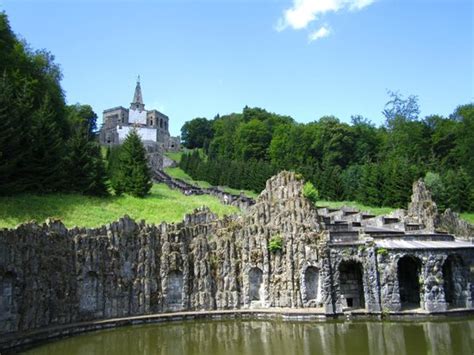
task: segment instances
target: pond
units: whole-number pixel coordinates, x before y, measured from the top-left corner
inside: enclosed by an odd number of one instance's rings
[[[398,354],[432,354],[449,355],[474,354],[474,317],[437,321],[345,321],[330,321],[322,322],[262,320],[189,321],[124,327],[88,333],[46,344],[29,350],[28,354],[68,355],[79,354],[97,355],[108,354],[157,354],[204,355],[222,354],[229,355],[256,354],[260,355],[325,354]]]

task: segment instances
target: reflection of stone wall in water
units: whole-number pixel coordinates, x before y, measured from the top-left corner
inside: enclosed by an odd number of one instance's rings
[[[141,326],[122,327],[111,331],[90,332],[81,336],[43,345],[39,350],[44,354],[60,355],[73,353],[84,354],[154,354],[167,355],[171,353],[178,354],[270,354],[275,355],[302,354],[306,355],[323,354],[351,355],[356,354],[378,355],[383,354],[413,354],[456,355],[472,353],[472,331],[474,327],[474,320],[462,320],[453,321],[413,322],[302,322],[257,320],[229,320],[174,322]]]
[[[377,229],[344,230],[341,223],[336,224],[337,232],[331,231],[330,216],[322,216],[301,194],[304,182],[291,173],[284,172],[266,182],[266,188],[256,202],[243,215],[219,219],[207,209],[198,210],[177,224],[148,225],[143,222],[137,223],[126,217],[102,227],[92,229],[80,228],[67,229],[59,222],[50,221],[43,225],[29,223],[10,230],[0,229],[0,332],[29,330],[54,324],[66,324],[85,320],[131,316],[178,310],[202,310],[268,307],[322,307],[319,311],[329,314],[340,313],[346,307],[364,307],[368,312],[399,311],[404,305],[400,298],[400,283],[397,275],[400,258],[409,255],[422,260],[418,277],[420,288],[420,306],[429,311],[442,311],[449,307],[472,308],[472,286],[468,268],[473,265],[474,255],[472,246],[456,242],[445,235],[421,235],[389,234],[387,238]],[[443,244],[445,249],[409,249],[392,248],[395,239],[404,237],[404,245],[415,238],[428,245]],[[282,250],[271,252],[268,243],[275,234],[282,237]],[[338,216],[343,214],[355,221],[356,214],[337,211]],[[378,245],[388,242],[386,251]]]

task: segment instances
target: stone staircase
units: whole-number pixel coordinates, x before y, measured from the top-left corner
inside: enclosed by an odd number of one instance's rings
[[[242,193],[239,195],[232,194],[224,191],[217,187],[203,188],[188,183],[180,179],[174,178],[162,170],[157,169],[153,171],[153,179],[157,182],[164,183],[172,189],[176,189],[180,191],[185,195],[203,195],[205,194],[217,197],[224,204],[235,206],[243,210],[255,204],[255,200],[246,196]]]
[[[339,208],[334,208],[324,207],[318,208],[318,219],[324,229],[328,231],[330,236],[331,241],[339,243],[352,242],[359,240],[359,234],[365,234],[375,238],[380,237],[397,237],[409,234],[420,234],[434,233],[426,230],[423,224],[408,216],[405,210],[397,210],[388,215],[377,216],[366,211],[361,211],[355,208],[347,206]]]

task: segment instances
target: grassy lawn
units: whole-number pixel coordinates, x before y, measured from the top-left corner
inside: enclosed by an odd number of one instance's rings
[[[217,198],[205,195],[201,196],[185,196],[178,191],[172,190],[163,184],[154,184],[150,195],[143,199],[126,196],[101,198],[70,194],[62,194],[40,195],[27,194],[11,197],[0,197],[0,227],[13,227],[21,223],[32,220],[42,222],[49,217],[60,218],[67,227],[77,226],[88,227],[94,227],[114,221],[126,214],[137,220],[144,219],[147,223],[176,222],[181,221],[184,215],[203,205],[208,206],[212,211],[220,216],[240,212],[237,208],[221,204]]]
[[[165,155],[169,158],[179,163],[181,159],[182,154],[183,156],[183,151],[178,151],[180,152],[165,152]]]
[[[474,213],[461,213],[461,218],[472,224],[474,224]]]
[[[388,214],[396,209],[388,207],[375,207],[367,206],[363,204],[353,201],[329,201],[321,200],[317,202],[317,208],[322,207],[339,208],[343,206],[348,206],[353,207],[362,211],[366,211],[372,214],[377,215],[381,215]]]

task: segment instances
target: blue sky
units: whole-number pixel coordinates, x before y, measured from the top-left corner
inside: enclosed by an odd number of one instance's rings
[[[13,30],[28,41],[33,48],[46,48],[54,54],[64,73],[63,85],[68,103],[90,103],[101,119],[103,109],[120,105],[128,107],[133,95],[136,77],[140,73],[146,109],[157,108],[169,116],[171,133],[178,134],[184,122],[197,116],[211,118],[218,113],[240,112],[245,105],[262,107],[270,111],[290,115],[300,122],[309,122],[331,113],[347,123],[351,115],[360,114],[378,124],[382,122],[381,112],[388,98],[386,90],[398,90],[405,95],[418,95],[422,115],[435,114],[449,115],[457,105],[474,101],[474,12],[472,0],[210,0],[122,1],[102,0],[0,0],[0,7],[8,14]]]

